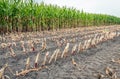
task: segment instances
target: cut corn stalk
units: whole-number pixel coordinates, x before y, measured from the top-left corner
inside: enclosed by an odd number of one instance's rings
[[[75,66],[77,66],[77,64],[74,59],[73,57],[72,60],[72,64]]]
[[[81,41],[78,46],[78,52],[79,52],[83,51],[83,47],[81,43]]]
[[[87,42],[86,49],[90,47],[91,45],[91,40],[90,38]]]
[[[57,46],[57,47],[61,47],[62,45],[59,40],[56,40]]]
[[[41,66],[43,67],[33,68],[27,70],[23,70],[20,72],[16,71],[15,77],[16,76],[24,76],[29,73],[34,71],[38,71],[42,69],[47,68],[47,66]]]
[[[79,70],[81,70],[80,66],[75,62],[74,58],[72,58],[72,64]]]
[[[25,47],[23,45],[23,52],[26,53],[27,53]]]
[[[10,79],[10,77],[6,75],[4,75],[5,70],[8,66],[8,64],[5,64],[0,70],[0,79],[5,79],[6,76],[8,79]]]
[[[103,74],[99,73],[98,74],[94,74],[95,77],[97,77],[97,79],[101,79],[105,77]]]
[[[31,43],[31,51],[35,51],[35,48],[33,43]]]
[[[77,44],[75,44],[72,49],[72,50],[71,54],[75,54],[77,46]]]
[[[120,59],[117,60],[113,59],[112,58],[112,62],[119,63],[120,65]]]
[[[107,75],[109,76],[107,77],[113,78],[115,73],[116,72],[112,71],[114,70],[108,67],[105,69],[106,76]]]
[[[95,38],[93,38],[91,42],[92,47],[95,47],[96,43],[95,42]]]
[[[28,57],[26,63],[26,71],[30,66],[30,57]]]
[[[16,57],[16,55],[13,49],[10,47],[10,54],[12,57]]]
[[[20,41],[23,52],[26,53],[26,50],[24,46],[24,41]]]
[[[36,57],[34,67],[37,68],[38,68],[38,61],[40,53],[38,53]]]
[[[6,43],[1,43],[1,45],[0,45],[3,51],[4,54],[5,47],[6,49],[7,45]]]
[[[83,50],[87,49],[86,48],[87,42],[87,40],[84,41]]]
[[[55,63],[57,59],[60,52],[60,49],[57,49],[55,56]]]
[[[54,58],[57,51],[56,49],[50,58],[49,63],[51,63]]]
[[[45,55],[42,65],[44,66],[46,63],[49,53],[48,51]]]
[[[5,43],[1,43],[1,48],[3,49],[7,47],[7,44]]]
[[[16,47],[16,43],[14,42],[12,42],[12,46]]]
[[[44,51],[45,50],[47,46],[46,42],[46,38],[45,37],[42,43],[42,48],[40,50]]]
[[[62,59],[68,52],[69,48],[69,44],[68,42],[61,56]]]

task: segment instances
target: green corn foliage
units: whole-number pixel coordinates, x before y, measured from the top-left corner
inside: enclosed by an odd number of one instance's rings
[[[82,10],[82,11],[77,10],[73,8],[69,8],[63,7],[62,8],[56,5],[47,5],[42,2],[39,4],[34,2],[34,0],[0,0],[0,32],[4,32],[2,33],[9,32],[16,32],[14,31],[20,32],[37,31],[50,30],[54,30],[64,28],[68,28],[90,26],[94,26],[111,25],[120,24],[120,18],[118,17],[113,16],[104,14],[99,14],[87,13]]]

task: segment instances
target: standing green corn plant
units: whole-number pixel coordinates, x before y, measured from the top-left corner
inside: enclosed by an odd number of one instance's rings
[[[99,14],[87,13],[82,10],[80,11],[73,8],[68,8],[64,6],[65,7],[60,7],[56,5],[47,5],[42,2],[39,4],[34,2],[36,1],[33,0],[0,0],[0,32],[4,32],[2,33],[9,32],[16,32],[14,31],[20,32],[37,31],[48,30],[52,30],[64,28],[68,28],[86,26],[94,26],[109,25],[120,24],[120,18],[118,17],[113,16],[104,14]]]

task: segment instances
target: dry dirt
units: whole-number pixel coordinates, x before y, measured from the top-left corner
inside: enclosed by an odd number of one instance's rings
[[[7,70],[5,72],[6,75],[10,76],[11,79],[100,79],[96,77],[95,78],[95,74],[102,73],[100,74],[106,75],[105,72],[105,68],[108,66],[114,70],[115,71],[118,78],[119,79],[120,79],[120,64],[112,62],[111,60],[114,59],[119,59],[120,57],[120,36],[118,37],[113,38],[115,39],[108,40],[99,44],[95,47],[90,48],[84,51],[79,53],[75,53],[75,55],[69,56],[65,58],[61,59],[58,59],[55,63],[54,60],[51,64],[47,64],[48,68],[46,69],[42,69],[41,71],[35,72],[31,72],[23,76],[18,77],[14,76]],[[47,40],[48,47],[47,50],[43,51],[44,52],[40,51],[37,50],[33,52],[28,52],[30,53],[25,55],[20,53],[22,49],[18,46],[20,46],[19,43],[16,43],[18,47],[14,48],[15,52],[17,55],[16,59],[10,56],[6,56],[6,53],[10,52],[6,49],[3,52],[3,49],[0,49],[0,69],[7,61],[10,67],[13,71],[15,74],[15,71],[20,71],[25,68],[25,63],[27,58],[30,57],[31,63],[32,66],[34,63],[35,58],[38,52],[39,54],[40,52],[40,59],[39,63],[41,63],[41,61],[43,58],[46,52],[49,51],[52,53],[58,47],[56,46],[55,46],[54,42],[50,40]],[[79,68],[75,66],[71,63],[72,58],[74,58],[76,63],[79,65]],[[70,52],[72,47],[75,43],[70,43],[70,48],[69,52]],[[40,49],[40,45],[38,45],[37,44],[36,49]],[[63,50],[65,46],[64,44],[60,49]],[[65,37],[67,38],[65,39],[69,38],[68,39],[72,37]],[[105,79],[111,79],[109,78],[102,78]],[[79,43],[79,41],[76,41],[76,43]],[[76,38],[78,37],[77,35]],[[80,68],[81,70],[78,69]]]

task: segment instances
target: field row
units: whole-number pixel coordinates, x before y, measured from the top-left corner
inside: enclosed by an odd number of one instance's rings
[[[113,27],[115,26],[107,26],[109,27],[91,28],[86,28],[82,29],[78,28],[70,30],[63,30],[56,32],[47,32],[47,31],[43,33],[23,33],[6,35],[2,35],[1,38],[1,44],[0,53],[2,57],[0,57],[2,62],[1,66],[4,66],[1,68],[0,73],[0,78],[4,77],[8,77],[2,72],[4,72],[6,68],[8,68],[12,74],[12,75],[9,76],[13,78],[13,77],[24,76],[29,73],[31,72],[35,72],[45,68],[49,69],[50,64],[59,60],[67,58],[81,53],[90,48],[96,47],[96,45],[119,36],[120,36],[120,28],[119,26]],[[73,57],[72,60],[71,59],[73,65],[78,66]],[[7,67],[10,65],[14,66],[11,68]],[[112,61],[116,62],[115,60]],[[6,64],[4,63],[8,63]],[[5,66],[2,65],[4,65],[5,64]],[[21,70],[22,68],[22,72]],[[15,72],[16,70],[16,74]],[[49,36],[46,36],[47,35]]]

